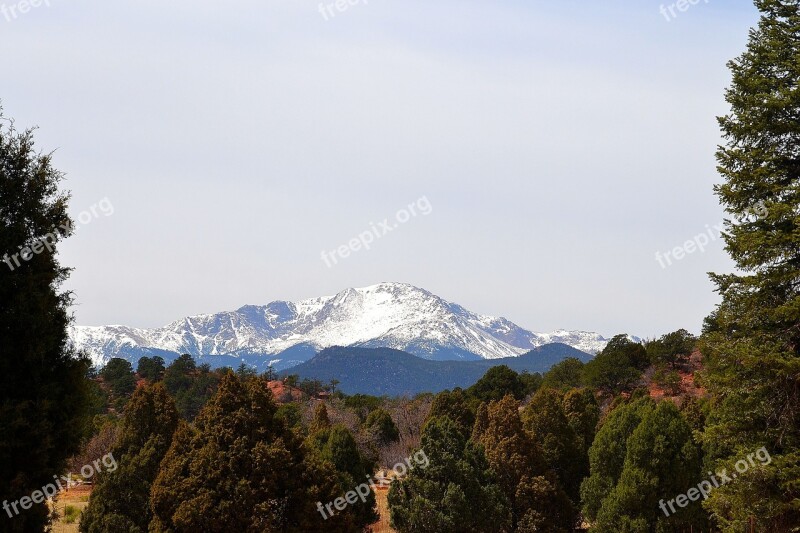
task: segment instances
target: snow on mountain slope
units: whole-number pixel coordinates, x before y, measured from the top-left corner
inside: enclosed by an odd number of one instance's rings
[[[318,349],[336,345],[349,346],[388,347],[407,351],[421,357],[447,359],[472,357],[490,359],[519,355],[544,344],[560,342],[594,355],[609,341],[596,333],[563,330],[541,334],[528,331],[505,319],[476,314],[420,288],[400,283],[382,283],[369,287],[345,290],[333,296],[310,299],[295,303],[278,301],[262,306],[245,306],[235,311],[184,318],[159,329],[141,329],[122,326],[72,327],[71,336],[76,347],[87,351],[96,364],[102,364],[112,357],[145,349],[179,354],[204,355],[275,355],[300,345],[308,345]]]

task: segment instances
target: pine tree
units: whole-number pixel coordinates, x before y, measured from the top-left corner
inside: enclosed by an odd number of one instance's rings
[[[329,429],[331,425],[326,406],[324,402],[319,402],[315,407],[312,421],[309,427],[309,432],[312,434]]]
[[[484,402],[497,401],[509,394],[513,395],[515,399],[522,400],[525,394],[526,387],[518,374],[505,365],[499,365],[489,369],[477,382],[466,390],[467,394]]]
[[[601,508],[603,501],[617,484],[622,473],[625,459],[627,455],[627,439],[639,425],[641,421],[655,406],[654,401],[647,397],[618,407],[610,412],[599,430],[589,451],[590,469],[590,476],[584,480],[581,486],[581,495],[584,516],[591,521],[595,520]]]
[[[538,391],[522,412],[522,418],[525,430],[529,432],[541,451],[545,465],[557,474],[560,483],[572,501],[577,505],[580,500],[580,484],[589,471],[588,458],[582,450],[583,439],[576,434],[564,411],[562,394],[556,390],[544,388]]]
[[[59,289],[70,273],[57,260],[56,251],[59,241],[73,233],[67,211],[68,195],[58,192],[62,174],[52,166],[51,155],[37,152],[31,130],[18,132],[0,109],[0,266],[0,427],[3,434],[0,450],[0,501],[14,502],[39,490],[65,471],[67,458],[76,453],[80,444],[82,420],[87,401],[87,390],[84,379],[89,365],[87,360],[76,356],[68,344],[67,327],[70,321],[68,310],[72,295]],[[46,504],[40,502],[12,517],[7,510],[0,511],[0,531],[42,531],[48,522]]]
[[[579,446],[582,455],[586,457],[588,468],[588,451],[594,439],[600,419],[600,409],[594,393],[591,389],[584,388],[580,389],[573,389],[567,392],[564,397],[563,402],[564,411],[570,425],[580,439]]]
[[[158,473],[159,466],[171,444],[178,422],[178,414],[173,400],[161,384],[138,388],[126,406],[119,436],[111,452],[117,464],[116,471],[98,474],[96,487],[92,494],[89,505],[81,517],[80,528],[81,533],[104,533],[109,531],[146,532],[152,516],[149,503],[151,487]]]
[[[159,356],[149,357],[145,356],[140,358],[137,364],[137,372],[141,378],[146,379],[153,383],[160,381],[163,377],[165,370],[165,362],[163,358]]]
[[[694,501],[684,508],[673,504],[674,513],[669,513],[668,500],[685,493],[702,479],[700,450],[692,437],[691,428],[672,402],[664,401],[648,411],[631,435],[627,438],[625,459],[618,481],[603,499],[593,531],[645,532],[650,531],[684,531],[692,527],[701,530],[705,528],[706,520],[699,501]]]
[[[428,458],[429,464],[424,468],[415,468],[405,479],[393,482],[388,496],[392,525],[399,533],[460,533],[466,531],[478,531],[488,533],[499,533],[509,531],[511,520],[507,499],[495,481],[494,476],[482,452],[465,435],[461,426],[446,416],[430,418],[422,431],[421,448]]]
[[[242,381],[231,371],[222,378],[218,389],[196,418],[194,428],[184,425],[177,431],[151,491],[151,507],[155,516],[150,524],[150,532],[187,531],[296,532],[323,530],[335,532],[357,531],[351,512],[343,512],[325,520],[317,510],[317,502],[327,503],[341,496],[336,472],[303,451],[300,441],[276,414],[277,409],[271,393],[262,380],[253,377]]]
[[[384,409],[380,408],[371,412],[366,419],[365,426],[372,434],[379,445],[383,446],[394,442],[398,442],[400,438],[400,434],[398,429],[390,414]]]
[[[783,531],[800,523],[800,304],[800,158],[797,147],[800,142],[800,6],[793,0],[756,0],[761,17],[757,27],[752,30],[746,52],[728,64],[734,79],[725,96],[732,110],[719,121],[726,143],[717,150],[718,168],[725,181],[715,189],[730,218],[726,223],[725,244],[740,273],[711,275],[723,300],[707,321],[701,344],[707,365],[706,383],[712,396],[712,408],[705,433],[705,447],[712,462],[736,461],[764,445],[774,459],[758,477],[720,488],[708,503],[725,531],[740,531],[752,515],[759,530]],[[747,493],[732,498],[736,491]]]
[[[309,453],[316,454],[319,461],[326,462],[338,473],[339,481],[339,494],[345,494],[363,483],[368,483],[367,479],[373,472],[373,466],[360,452],[355,439],[350,431],[344,426],[340,424],[334,425],[320,421],[314,425],[318,428],[305,440]],[[354,525],[363,528],[378,520],[379,516],[375,510],[376,502],[374,491],[370,491],[363,502],[359,499],[347,509],[352,516]],[[323,408],[318,410],[322,419],[327,420],[327,413],[324,408],[324,404],[320,404]]]
[[[452,391],[444,391],[436,395],[432,403],[428,416],[429,419],[441,417],[447,417],[452,421],[458,424],[464,434],[469,435],[475,420],[474,413],[469,399],[461,389],[457,388]]]
[[[564,532],[573,530],[577,518],[575,509],[560,484],[557,476],[547,465],[543,452],[531,435],[525,431],[519,413],[519,403],[510,395],[499,401],[487,405],[485,420],[479,420],[486,427],[482,434],[473,432],[477,444],[481,446],[501,488],[511,504],[512,524],[515,530]]]

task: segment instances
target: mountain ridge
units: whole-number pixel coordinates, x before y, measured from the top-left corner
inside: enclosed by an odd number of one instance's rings
[[[515,357],[546,344],[562,343],[590,354],[598,353],[609,340],[596,333],[560,330],[548,333],[533,333],[504,318],[478,314],[423,289],[404,283],[385,282],[366,287],[345,289],[336,294],[293,302],[279,300],[262,305],[245,305],[236,310],[182,318],[160,328],[148,329],[123,326],[71,326],[70,335],[75,347],[87,352],[95,364],[102,365],[111,357],[135,359],[149,353],[162,352],[167,356],[185,353],[201,358],[223,356],[238,359],[262,358],[281,369],[309,359],[319,351],[332,346],[354,346],[368,348],[392,348],[431,360],[473,360]]]
[[[361,394],[397,396],[407,395],[411,396],[423,392],[437,393],[443,390],[457,387],[466,388],[477,382],[490,368],[500,365],[507,366],[516,372],[544,373],[557,363],[571,356],[585,363],[593,358],[589,355],[564,344],[552,343],[515,357],[469,361],[434,361],[423,359],[402,351],[386,348],[332,347],[323,350],[310,360],[281,372],[280,376],[295,375],[302,379],[314,379],[326,383],[334,379],[338,380],[337,389],[347,394]]]

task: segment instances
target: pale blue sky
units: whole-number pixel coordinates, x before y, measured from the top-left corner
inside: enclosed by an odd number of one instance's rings
[[[181,317],[281,299],[295,300],[385,281],[409,282],[482,313],[501,315],[537,332],[561,328],[650,336],[683,327],[696,331],[717,300],[705,272],[732,268],[719,241],[663,270],[654,258],[718,223],[724,216],[710,188],[716,181],[714,150],[720,139],[714,116],[726,112],[723,92],[730,79],[724,63],[741,52],[758,14],[748,1],[702,1],[667,23],[655,1],[603,2],[363,0],[326,21],[317,1],[269,0],[223,3],[204,0],[102,2],[51,0],[14,19],[0,18],[3,107],[19,126],[39,125],[38,142],[45,149],[57,148],[56,164],[68,174],[75,216],[107,196],[115,206],[114,216],[95,219],[62,247],[63,262],[76,268],[68,286],[76,292],[78,324],[158,326]],[[434,208],[328,269],[320,257],[424,195]]]

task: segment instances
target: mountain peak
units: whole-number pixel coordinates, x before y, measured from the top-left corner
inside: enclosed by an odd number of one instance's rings
[[[333,295],[294,302],[274,301],[264,305],[245,305],[234,311],[183,318],[161,328],[146,330],[122,326],[90,328],[78,326],[72,328],[72,339],[77,348],[86,350],[98,365],[112,357],[121,356],[133,359],[147,353],[181,354],[188,353],[194,356],[258,356],[280,361],[282,365],[295,364],[305,357],[330,346],[382,347],[403,350],[427,359],[492,359],[517,356],[543,345],[560,342],[588,353],[597,353],[608,341],[597,333],[559,330],[549,333],[536,333],[522,328],[509,320],[477,314],[414,285],[397,282],[382,282],[371,286],[345,289]]]

